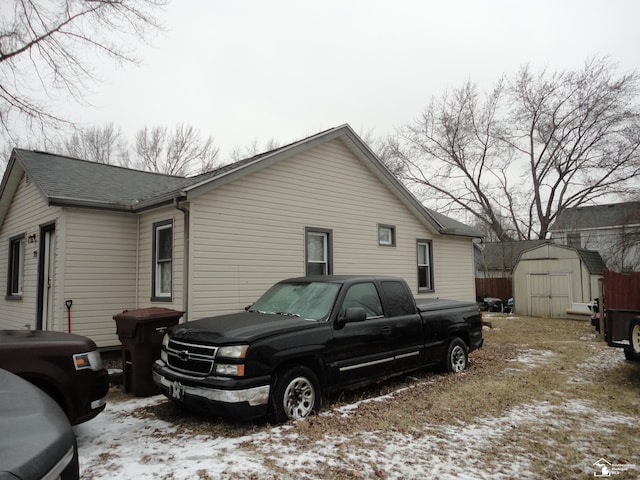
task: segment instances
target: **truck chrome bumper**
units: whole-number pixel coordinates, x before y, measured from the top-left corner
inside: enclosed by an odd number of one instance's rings
[[[270,385],[266,385],[237,390],[227,390],[203,387],[196,387],[182,384],[179,380],[170,380],[153,370],[153,382],[166,388],[171,392],[171,396],[176,399],[180,399],[185,396],[193,396],[216,402],[226,403],[231,404],[246,403],[250,406],[254,406],[267,405],[270,391]]]

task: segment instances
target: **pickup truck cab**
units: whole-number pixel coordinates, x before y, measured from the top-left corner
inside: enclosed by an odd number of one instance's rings
[[[273,423],[302,418],[320,409],[322,394],[360,386],[412,370],[440,364],[446,371],[456,372],[467,368],[469,352],[482,346],[482,319],[476,303],[434,299],[417,303],[405,281],[395,277],[351,276],[321,276],[288,279],[274,285],[244,312],[201,319],[174,326],[164,338],[161,358],[153,366],[153,380],[167,397],[191,409],[214,415],[239,417],[246,419],[266,416]]]

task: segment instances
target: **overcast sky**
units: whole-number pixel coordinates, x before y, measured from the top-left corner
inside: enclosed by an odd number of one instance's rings
[[[245,146],[257,139],[261,145],[273,138],[283,144],[347,122],[358,132],[382,136],[418,116],[431,98],[470,79],[487,88],[503,74],[510,74],[527,62],[536,70],[546,67],[553,70],[580,67],[591,56],[609,55],[625,71],[640,70],[640,0],[542,0],[526,2],[509,0],[326,0],[313,2],[300,0],[174,0],[159,17],[167,29],[165,34],[151,39],[152,47],[140,46],[137,54],[143,58],[142,66],[118,68],[110,64],[99,69],[103,81],[88,98],[92,107],[65,106],[67,115],[87,125],[101,126],[111,121],[132,139],[135,131],[145,126],[194,124],[204,136],[213,135],[225,158],[234,146]]]

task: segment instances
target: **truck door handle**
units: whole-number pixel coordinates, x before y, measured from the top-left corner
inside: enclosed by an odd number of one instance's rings
[[[391,332],[391,327],[389,326],[383,326],[381,329],[383,335],[389,335]]]

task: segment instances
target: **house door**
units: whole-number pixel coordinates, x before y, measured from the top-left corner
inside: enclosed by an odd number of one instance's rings
[[[54,282],[55,277],[54,273],[55,257],[55,225],[50,225],[41,228],[40,243],[40,251],[39,268],[40,272],[39,279],[39,293],[38,304],[39,308],[38,317],[38,327],[43,330],[54,330],[53,308]]]
[[[571,306],[570,282],[570,274],[566,273],[550,273],[546,274],[529,274],[528,279],[529,315],[543,317],[560,318],[566,316],[566,309]]]

